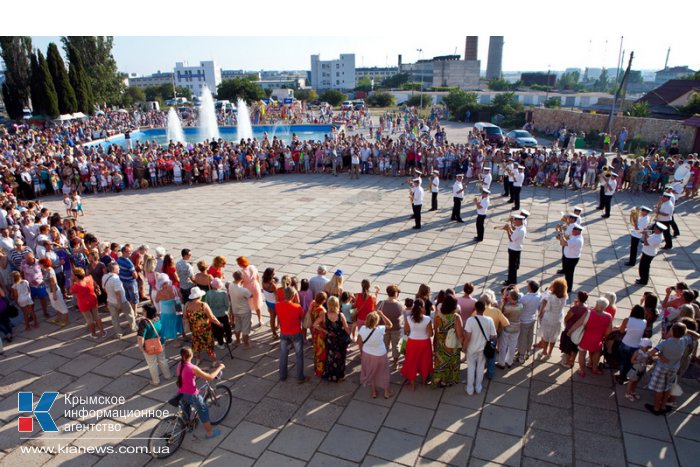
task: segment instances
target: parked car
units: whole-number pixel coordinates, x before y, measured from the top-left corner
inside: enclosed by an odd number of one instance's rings
[[[342,102],[341,107],[342,110],[353,110],[354,106],[353,102],[349,100]]]
[[[365,108],[366,106],[365,101],[363,100],[356,100],[353,102],[353,106],[355,110],[361,110]]]
[[[500,147],[505,143],[504,135],[502,130],[499,126],[486,122],[479,122],[474,125],[475,129],[483,134],[485,139],[488,143],[495,144]]]
[[[537,140],[526,130],[512,130],[506,134],[506,141],[512,146],[520,148],[527,148],[536,147],[538,144]]]

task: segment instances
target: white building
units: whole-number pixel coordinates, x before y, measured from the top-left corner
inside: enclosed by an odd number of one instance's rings
[[[197,96],[201,94],[205,86],[209,88],[211,92],[215,94],[217,87],[222,82],[221,69],[217,67],[215,61],[202,61],[196,66],[191,66],[186,62],[177,62],[174,69],[175,77],[175,85],[186,87],[191,90],[193,96]]]
[[[356,85],[363,78],[368,78],[374,81],[375,85],[381,84],[384,79],[389,78],[399,73],[399,67],[367,67],[363,68],[356,68]]]
[[[340,54],[340,58],[336,60],[321,61],[319,55],[311,55],[311,69],[310,76],[311,86],[319,90],[333,89],[340,90],[350,90],[354,88],[356,83],[355,54]]]
[[[164,84],[168,84],[172,85],[174,77],[174,72],[163,72],[159,71],[150,75],[139,76],[135,75],[129,75],[127,79],[128,81],[127,86],[131,86],[144,88],[154,86],[159,86]]]

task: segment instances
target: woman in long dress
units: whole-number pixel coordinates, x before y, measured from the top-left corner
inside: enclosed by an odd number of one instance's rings
[[[562,329],[562,324],[564,315],[563,311],[568,298],[567,291],[567,284],[565,278],[557,278],[551,285],[548,291],[542,297],[539,315],[539,327],[541,335],[541,342],[536,346],[542,349],[541,359],[548,359],[551,355],[554,346],[558,339]]]
[[[440,311],[436,313],[434,323],[435,333],[433,345],[433,357],[434,359],[432,380],[434,384],[441,387],[448,386],[459,383],[460,375],[459,371],[463,333],[463,324],[460,314],[456,312],[458,307],[456,298],[452,294],[447,294],[440,307]],[[453,348],[446,346],[447,336],[450,330],[454,330],[457,340],[458,347]]]
[[[328,310],[325,317],[325,327],[326,359],[322,378],[329,381],[336,382],[342,381],[345,376],[346,359],[348,346],[351,339],[349,335],[350,331],[346,320],[340,311],[340,303],[337,297],[332,296],[328,299],[327,306]],[[320,324],[319,319],[314,325]]]
[[[323,306],[326,302],[326,296],[325,292],[318,292],[308,311],[312,324],[312,339],[314,355],[314,370],[316,375],[320,377],[324,376],[324,371],[326,360],[326,336],[325,321],[326,311]]]
[[[178,335],[183,333],[183,329],[182,320],[177,315],[176,309],[177,291],[173,286],[167,274],[161,273],[156,273],[156,291],[154,301],[160,308],[161,335],[166,339],[175,339]]]
[[[259,327],[261,324],[261,315],[262,301],[261,280],[257,268],[249,263],[246,257],[241,256],[236,259],[237,263],[241,269],[243,281],[243,287],[249,290],[252,295],[249,299],[250,308],[257,314]]]

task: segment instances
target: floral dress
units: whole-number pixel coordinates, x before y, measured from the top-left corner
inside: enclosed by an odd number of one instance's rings
[[[346,359],[349,337],[343,326],[340,314],[335,322],[329,319],[327,314],[324,322],[327,333],[325,338],[326,354],[325,367],[321,378],[331,381],[336,382],[344,378],[345,374]]]
[[[320,377],[324,376],[324,370],[326,359],[326,337],[323,332],[312,328],[312,339],[314,354],[314,370],[316,375]],[[320,314],[324,311],[323,307],[318,305],[313,301],[307,313],[311,313],[311,322],[314,323],[318,318]]]
[[[460,366],[460,348],[452,349],[446,346],[445,342],[448,331],[455,327],[456,314],[452,313],[446,315],[438,312],[435,317],[435,326],[437,330],[435,338],[436,342],[433,354],[434,359],[433,368],[433,383],[438,383],[450,385],[459,383],[460,374],[459,370]]]
[[[214,343],[211,327],[208,315],[205,311],[204,303],[199,303],[199,308],[192,310],[189,306],[187,309],[187,316],[190,328],[192,332],[192,350],[196,357],[202,351],[206,351],[211,358],[215,359],[215,354],[213,349]]]

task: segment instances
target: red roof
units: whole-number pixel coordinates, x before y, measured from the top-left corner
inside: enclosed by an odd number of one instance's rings
[[[683,124],[686,125],[696,127],[700,127],[700,115],[694,115],[694,116],[684,121]]]
[[[668,104],[678,98],[693,90],[700,90],[700,80],[688,80],[676,79],[674,80],[670,80],[657,88],[649,92],[639,99],[639,101],[647,102],[651,106],[663,106]]]

